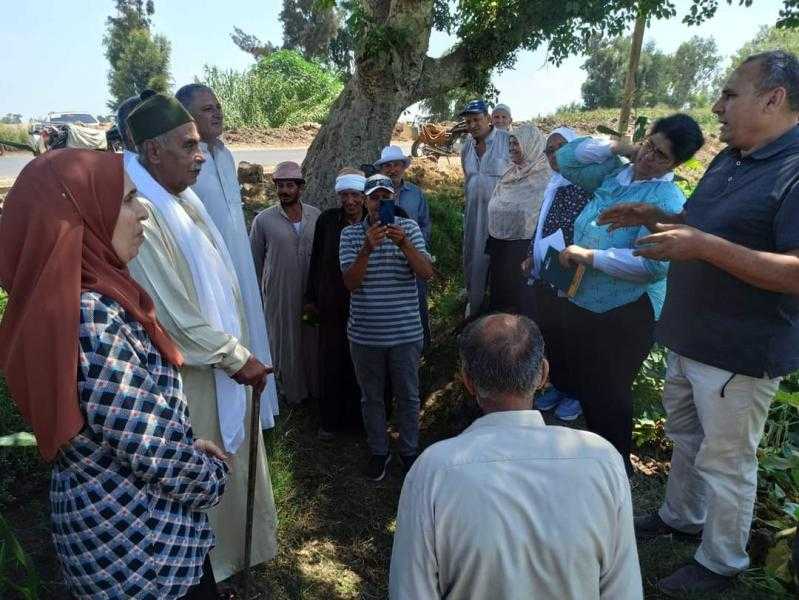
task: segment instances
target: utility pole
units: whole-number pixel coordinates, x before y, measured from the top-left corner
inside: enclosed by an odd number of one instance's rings
[[[639,6],[638,13],[633,34],[628,67],[619,120],[617,129],[621,135],[622,139],[629,140],[627,133],[627,128],[632,105],[636,89],[636,73],[639,65],[644,33],[646,26],[647,16],[645,10]]]

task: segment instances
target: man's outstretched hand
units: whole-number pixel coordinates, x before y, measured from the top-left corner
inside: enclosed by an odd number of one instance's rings
[[[654,233],[640,238],[636,241],[637,249],[633,252],[636,255],[655,260],[685,260],[706,259],[714,238],[696,228],[686,225],[662,224],[655,224],[653,228]]]
[[[669,215],[665,213],[652,204],[642,203],[620,203],[604,211],[597,219],[597,224],[602,225],[609,225],[608,230],[611,231],[621,228],[646,226],[650,231],[655,231],[655,225],[659,223],[666,223],[673,222]]]

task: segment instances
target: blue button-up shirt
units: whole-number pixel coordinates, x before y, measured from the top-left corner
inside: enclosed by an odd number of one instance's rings
[[[409,217],[417,223],[428,246],[431,238],[431,226],[429,208],[428,204],[420,188],[414,184],[404,180],[397,196],[397,205],[405,211]]]
[[[603,250],[613,248],[618,249],[635,248],[635,240],[650,233],[644,228],[623,228],[611,231],[605,226],[596,224],[601,213],[618,203],[635,202],[651,204],[668,213],[679,213],[686,199],[670,176],[654,179],[633,181],[631,167],[613,158],[602,163],[585,165],[575,154],[584,138],[579,138],[562,147],[556,154],[561,174],[567,179],[593,194],[593,198],[588,203],[575,221],[573,243],[586,248]],[[572,300],[575,304],[593,312],[602,313],[636,301],[644,293],[648,294],[657,320],[665,297],[668,262],[645,259],[642,263],[651,278],[645,282],[625,280],[592,268],[586,271],[576,295]]]

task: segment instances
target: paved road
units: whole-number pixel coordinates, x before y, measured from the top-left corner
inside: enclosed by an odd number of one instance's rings
[[[306,149],[241,149],[243,150],[232,150],[236,161],[245,161],[269,165],[274,165],[280,162],[289,160],[301,163],[306,154]],[[11,179],[16,177],[22,169],[34,156],[29,153],[18,153],[14,152],[0,156],[0,179]]]

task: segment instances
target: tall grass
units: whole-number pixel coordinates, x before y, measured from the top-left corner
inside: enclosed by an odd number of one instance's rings
[[[202,81],[214,89],[223,106],[228,125],[234,127],[280,127],[286,125],[295,125],[308,121],[321,122],[325,120],[332,104],[344,87],[336,75],[321,65],[306,60],[296,52],[287,50],[274,53],[262,58],[254,65],[245,71],[221,70],[215,67],[206,66]]]
[[[582,110],[576,107],[568,106],[560,109],[548,118],[553,119],[557,122],[579,127],[586,124],[604,124],[613,128],[618,121],[619,115],[619,108],[607,108],[591,110]],[[685,112],[694,118],[706,134],[718,133],[718,121],[709,106],[680,111],[670,107],[659,105],[660,106],[634,109],[629,123],[633,123],[638,116],[648,116],[650,121],[679,112]]]
[[[26,125],[6,124],[0,124],[0,143],[6,141],[21,144],[28,144],[28,138],[27,127]]]

